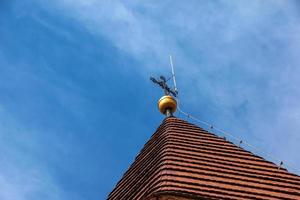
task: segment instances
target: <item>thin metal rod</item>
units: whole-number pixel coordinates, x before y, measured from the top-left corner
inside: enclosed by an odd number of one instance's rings
[[[170,63],[172,71],[172,77],[173,79],[175,92],[178,93],[176,82],[175,74],[174,69],[172,58],[171,54],[169,57],[170,57]]]
[[[172,110],[168,108],[167,110],[166,108],[166,114],[165,112],[166,117],[170,117],[173,116],[171,111]]]

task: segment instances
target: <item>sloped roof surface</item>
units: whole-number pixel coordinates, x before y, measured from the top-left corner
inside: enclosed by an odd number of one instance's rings
[[[197,199],[300,199],[300,177],[291,173],[284,169],[279,169],[276,165],[261,158],[215,135],[187,122],[174,117],[166,118],[147,143],[136,158],[134,162],[123,176],[109,196],[108,200],[134,200],[147,199],[159,194],[178,194]]]

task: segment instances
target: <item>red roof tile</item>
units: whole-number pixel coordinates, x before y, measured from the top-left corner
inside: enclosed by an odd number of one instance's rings
[[[134,162],[118,183],[113,191],[109,195],[108,200],[134,200],[147,199],[159,194],[179,194],[183,196],[188,196],[197,199],[296,199],[300,199],[300,177],[291,173],[284,169],[279,169],[276,165],[237,146],[228,141],[187,122],[174,117],[166,118],[144,147],[136,158]]]

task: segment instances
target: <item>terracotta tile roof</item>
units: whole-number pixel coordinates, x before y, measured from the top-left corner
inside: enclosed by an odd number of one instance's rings
[[[274,164],[239,147],[228,141],[187,122],[174,117],[166,118],[147,143],[136,158],[134,162],[118,183],[113,191],[109,195],[108,200],[134,200],[147,199],[156,195],[163,194],[178,194],[195,199],[300,199],[300,177],[291,173],[284,169],[280,169]]]

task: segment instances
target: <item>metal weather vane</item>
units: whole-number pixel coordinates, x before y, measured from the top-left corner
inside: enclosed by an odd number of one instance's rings
[[[168,81],[164,76],[160,76],[160,79],[156,79],[152,77],[150,77],[150,80],[156,84],[158,84],[164,91],[165,95],[169,95],[171,94],[175,97],[177,97],[178,93],[177,91],[172,89],[167,85],[167,81]]]
[[[172,70],[172,77],[171,77],[167,79],[163,76],[161,76],[157,79],[152,77],[150,77],[150,80],[154,83],[160,86],[163,90],[165,95],[160,98],[158,102],[158,107],[161,113],[169,117],[173,116],[173,114],[176,110],[177,109],[178,91],[176,85],[176,83],[174,69],[171,54],[170,56],[170,62]],[[174,87],[174,89],[169,87],[167,83],[171,78],[173,79]]]

